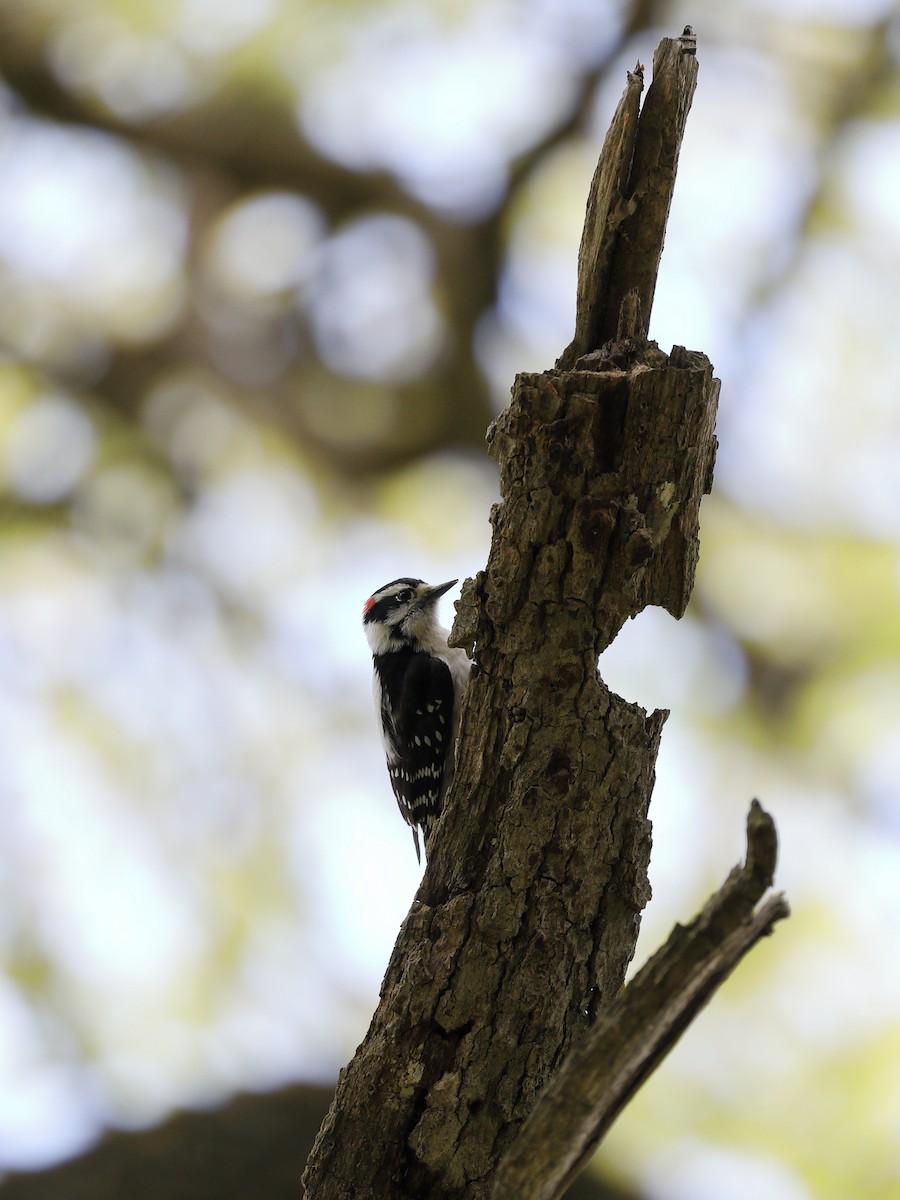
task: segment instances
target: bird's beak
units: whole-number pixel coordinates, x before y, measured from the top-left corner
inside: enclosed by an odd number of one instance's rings
[[[427,603],[433,603],[458,583],[458,579],[454,579],[440,585],[429,587],[422,597],[422,602]]]

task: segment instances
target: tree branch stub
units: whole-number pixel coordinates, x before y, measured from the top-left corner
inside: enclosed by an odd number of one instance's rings
[[[756,907],[773,882],[777,843],[773,819],[754,801],[747,820],[747,853],[745,865],[737,867],[688,928],[676,926],[666,943],[638,972],[574,1050],[543,1093],[498,1172],[492,1200],[557,1200],[586,1164],[612,1122],[746,953],[789,912],[785,897],[775,894]]]

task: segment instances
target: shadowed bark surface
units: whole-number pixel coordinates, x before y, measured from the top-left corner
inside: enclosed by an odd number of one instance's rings
[[[592,371],[520,376],[509,408],[494,427],[490,450],[500,463],[503,503],[493,513],[494,539],[487,570],[464,589],[456,635],[475,649],[476,667],[464,707],[455,790],[432,844],[432,860],[394,952],[370,1032],[339,1086],[337,1100],[307,1174],[308,1194],[318,1196],[480,1196],[489,1194],[492,1173],[557,1064],[621,987],[647,899],[650,832],[647,812],[664,712],[650,714],[610,693],[596,672],[596,657],[629,616],[651,601],[681,614],[693,579],[699,497],[710,476],[717,383],[702,356],[662,354],[655,346],[635,345],[616,363],[601,360]]]

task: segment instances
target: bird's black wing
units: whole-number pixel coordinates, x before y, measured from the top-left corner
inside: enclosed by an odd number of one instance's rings
[[[388,765],[391,782],[401,813],[412,829],[418,857],[420,852],[417,826],[422,828],[426,842],[433,822],[440,810],[442,778],[447,755],[452,752],[454,690],[450,670],[443,661],[425,653],[414,653],[404,675],[394,723],[398,758]]]

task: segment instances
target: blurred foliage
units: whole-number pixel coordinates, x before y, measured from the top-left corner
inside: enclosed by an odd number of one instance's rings
[[[699,34],[700,82],[687,134],[650,333],[707,352],[723,381],[716,491],[706,504],[696,599],[682,624],[651,610],[628,627],[600,662],[605,679],[631,699],[670,708],[654,802],[654,891],[639,955],[700,903],[738,855],[747,799],[758,793],[778,820],[794,920],[744,966],[609,1138],[603,1164],[659,1200],[894,1196],[900,1183],[900,967],[900,807],[898,272],[900,268],[900,15],[876,0],[710,3],[592,0],[319,0],[6,0],[0,8],[0,531],[0,1162],[26,1165],[80,1146],[102,1124],[151,1122],[172,1107],[298,1076],[331,1078],[361,1035],[417,872],[379,760],[358,611],[365,596],[389,577],[470,575],[484,563],[495,484],[482,439],[517,370],[547,368],[571,337],[576,253],[588,180],[626,69],[690,20]]]

